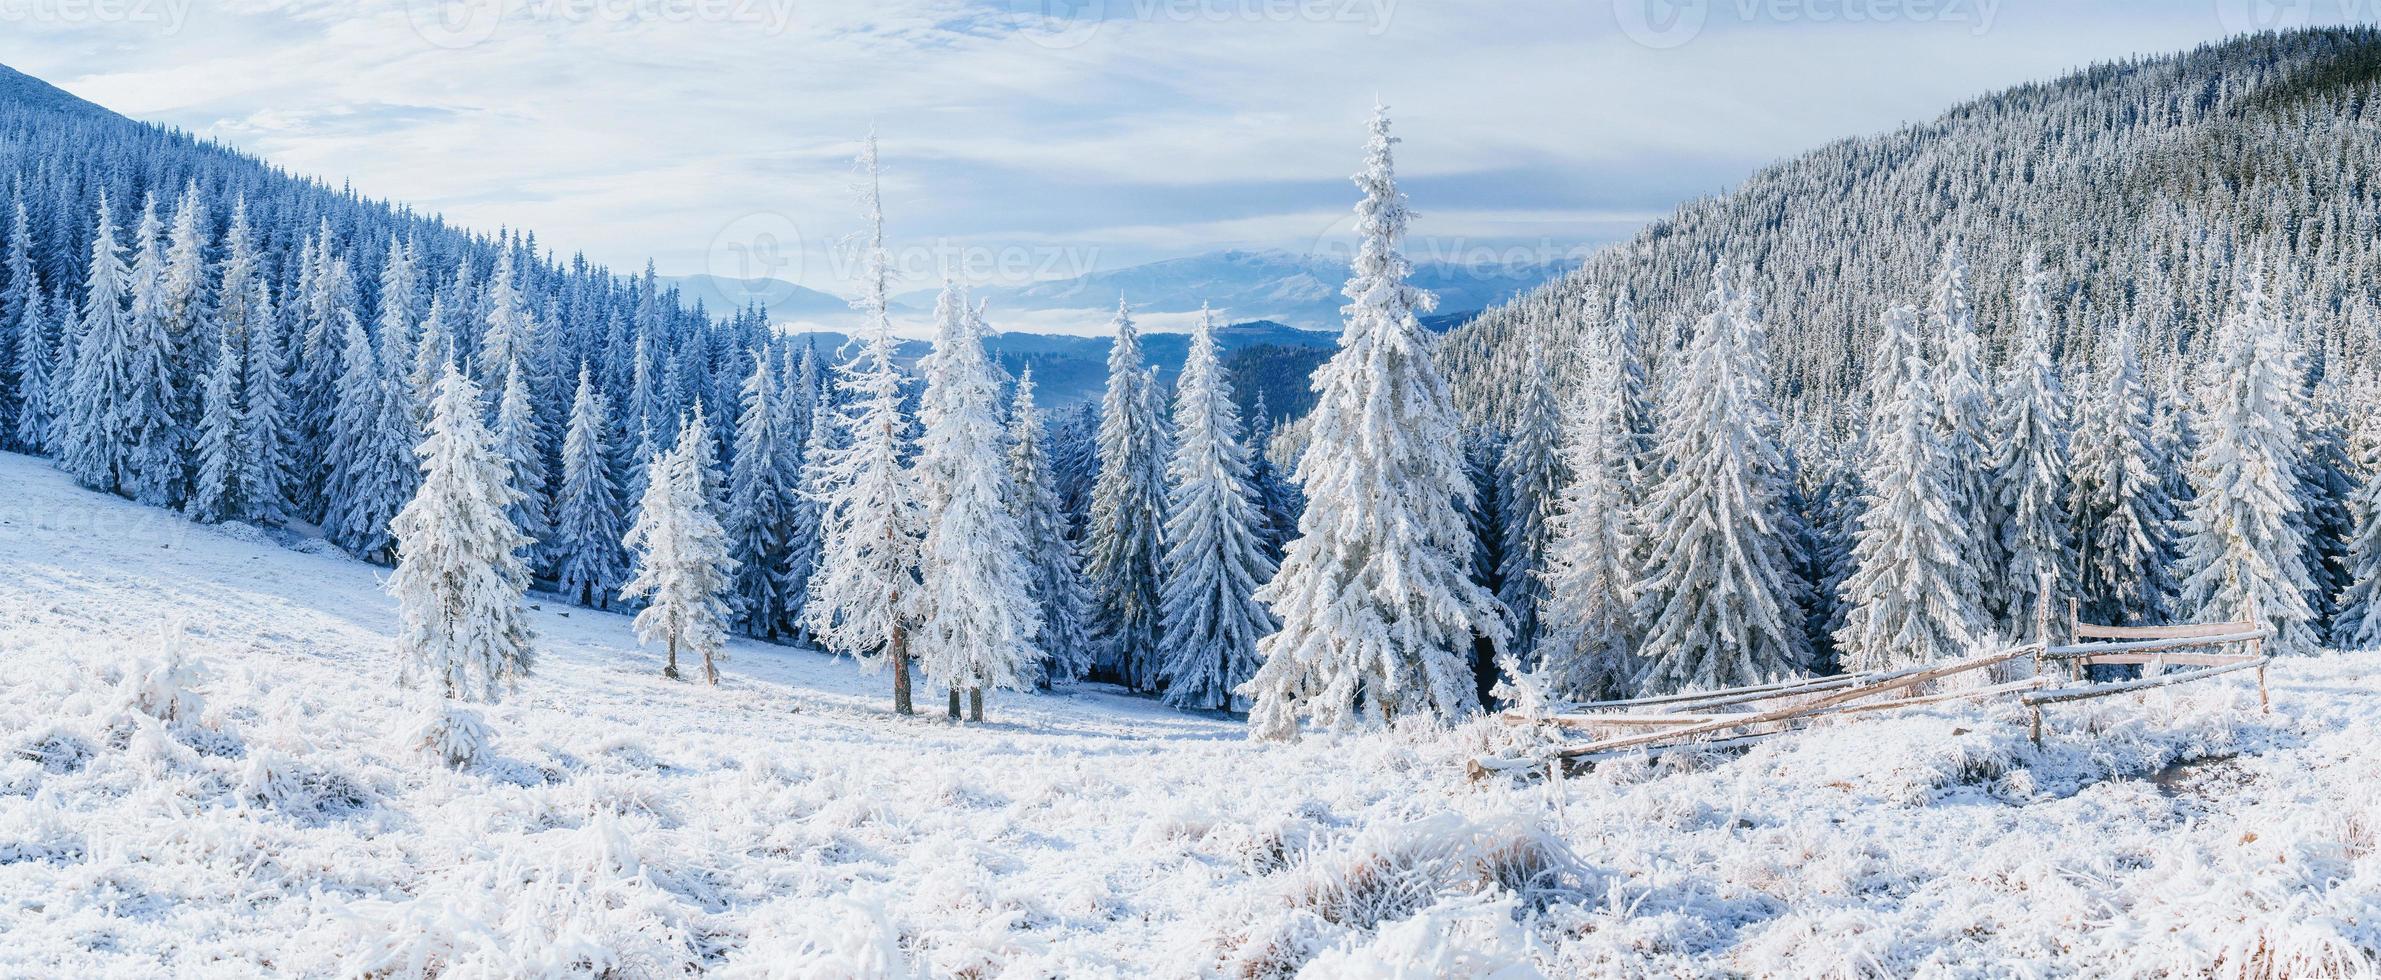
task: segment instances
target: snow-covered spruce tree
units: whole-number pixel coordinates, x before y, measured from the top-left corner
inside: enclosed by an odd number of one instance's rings
[[[2347,562],[2350,542],[2354,535],[2353,499],[2360,487],[2347,451],[2347,410],[2333,384],[2311,382],[2302,389],[2299,423],[2300,445],[2298,481],[2301,507],[2302,558],[2310,585],[2306,599],[2315,616],[2312,622],[2318,635],[2327,635],[2336,618],[2339,598],[2355,581]]]
[[[1221,710],[1233,707],[1234,691],[1253,675],[1258,665],[1256,643],[1277,625],[1253,594],[1274,575],[1275,565],[1264,553],[1259,512],[1230,377],[1219,358],[1212,311],[1202,310],[1177,387],[1175,410],[1175,448],[1169,466],[1167,542],[1161,597],[1160,675],[1167,703],[1179,708]]]
[[[1793,674],[1808,660],[1786,543],[1785,462],[1775,445],[1777,422],[1765,397],[1768,387],[1761,359],[1765,331],[1748,299],[1736,293],[1724,261],[1715,265],[1707,312],[1665,383],[1652,486],[1641,509],[1640,526],[1651,531],[1637,617],[1645,634],[1638,650],[1646,666],[1637,686],[1640,693],[1655,694],[1765,682]]]
[[[11,445],[28,453],[43,453],[52,450],[54,417],[51,411],[49,393],[56,383],[54,374],[61,370],[71,371],[71,364],[60,365],[54,340],[53,318],[38,281],[38,273],[28,270],[28,297],[14,319],[16,348],[13,353],[20,399],[4,433]]]
[[[805,624],[829,649],[854,655],[872,667],[891,666],[895,712],[912,714],[910,635],[917,622],[919,549],[924,530],[906,457],[909,425],[902,411],[902,375],[893,362],[894,343],[889,316],[889,281],[875,143],[871,136],[861,160],[867,176],[865,203],[871,234],[864,275],[868,289],[855,304],[866,320],[860,347],[840,372],[839,387],[847,399],[833,422],[841,432],[840,444],[824,452],[816,482],[823,530],[821,558],[808,586],[811,595],[804,611]]]
[[[1997,610],[1999,631],[2006,636],[2030,636],[2035,631],[2043,581],[2063,591],[2075,581],[2075,551],[2066,503],[2069,496],[2068,414],[2066,395],[2050,356],[2051,318],[2038,260],[2029,254],[2017,304],[2021,335],[2004,371],[1992,427],[1995,436],[1991,472],[1997,502],[1993,512],[1998,521],[1998,553],[2007,559],[2000,573],[2008,579],[1996,592],[2004,604]]]
[[[327,505],[322,524],[327,539],[364,561],[381,561],[392,545],[387,523],[410,495],[397,470],[404,462],[408,429],[383,426],[386,399],[378,357],[364,326],[351,315],[344,316],[342,369],[335,387],[334,421],[330,430],[330,486],[325,489]]]
[[[2120,625],[2139,625],[2160,623],[2176,587],[2169,568],[2174,556],[2171,536],[2175,510],[2153,466],[2155,450],[2151,430],[2151,411],[2140,372],[2131,321],[2118,328],[2099,378],[2097,396],[2088,402],[2073,443],[2074,503],[2078,543],[2078,578],[2083,610],[2090,622]]]
[[[1543,598],[1545,633],[1529,662],[1548,689],[1561,696],[1582,700],[1627,696],[1642,666],[1634,654],[1638,630],[1634,605],[1642,577],[1638,563],[1643,545],[1633,512],[1633,480],[1638,460],[1637,435],[1631,428],[1624,361],[1616,355],[1620,340],[1609,322],[1590,334],[1589,370],[1570,408],[1560,451],[1570,478],[1556,498],[1545,562],[1537,573]]]
[[[240,418],[241,459],[246,467],[240,479],[248,520],[277,524],[288,516],[290,505],[286,487],[289,441],[281,343],[269,285],[261,276],[253,279],[253,300],[245,306],[254,316],[246,324],[247,347],[242,386],[245,401]],[[235,330],[231,304],[226,302],[223,322],[227,333]]]
[[[532,345],[536,329],[531,312],[517,282],[513,247],[499,247],[496,263],[485,296],[485,319],[474,361],[479,382],[484,386],[511,385],[510,377],[516,367],[536,355]]]
[[[923,402],[934,410],[926,419],[916,470],[937,475],[921,556],[923,615],[917,638],[920,664],[928,679],[950,691],[950,716],[959,717],[959,691],[968,692],[968,719],[982,722],[984,694],[987,688],[1021,689],[1037,682],[1041,655],[1031,642],[1042,626],[1020,524],[1008,508],[1014,494],[1007,462],[1006,432],[998,415],[1000,382],[981,344],[979,321],[964,313],[942,322]]]
[[[171,352],[167,361],[176,396],[172,411],[178,429],[176,453],[185,460],[168,474],[167,499],[186,503],[194,470],[188,458],[196,442],[205,381],[220,352],[217,344],[212,275],[207,255],[210,224],[196,180],[187,183],[175,209],[163,258],[160,301]]]
[[[562,451],[562,475],[552,547],[558,591],[575,603],[607,609],[626,574],[623,549],[622,498],[611,474],[611,456],[605,443],[608,426],[608,405],[602,392],[595,388],[590,369],[582,364]]]
[[[505,466],[482,419],[483,407],[477,386],[450,364],[440,381],[426,438],[416,450],[423,474],[419,491],[392,522],[399,557],[386,589],[398,599],[400,624],[396,646],[399,684],[438,697],[415,734],[416,744],[452,765],[465,765],[485,752],[485,728],[477,714],[454,704],[459,701],[495,701],[533,669],[535,656],[523,601],[529,578],[520,554],[531,542],[505,517],[512,495]]]
[[[243,351],[230,332],[217,332],[217,356],[206,376],[196,439],[197,469],[186,511],[194,519],[207,524],[232,519],[247,511],[239,481],[247,467],[241,459],[239,381],[244,365]]]
[[[2261,620],[2277,631],[2269,649],[2286,654],[2308,653],[2315,648],[2302,539],[2293,521],[2298,510],[2296,467],[2300,444],[2296,424],[2299,375],[2285,332],[2268,305],[2261,268],[2243,278],[2234,306],[2224,319],[2206,377],[2200,441],[2190,467],[2195,493],[2182,526],[2181,567],[2185,575],[2177,608],[2199,621]]]
[[[1498,573],[1499,597],[1510,615],[1511,637],[1506,650],[1520,663],[1528,663],[1541,634],[1540,606],[1544,593],[1542,571],[1551,537],[1551,518],[1560,505],[1561,490],[1570,479],[1563,466],[1559,411],[1544,360],[1532,359],[1526,371],[1516,419],[1497,463],[1497,513],[1502,522]]]
[[[2008,560],[1994,531],[2004,524],[1990,474],[1993,446],[1991,394],[1984,377],[1983,354],[1968,282],[1969,268],[1957,236],[1945,244],[1931,288],[1931,305],[1927,313],[1935,347],[1932,372],[1936,385],[1937,428],[1949,461],[1944,477],[1952,506],[1951,519],[1967,522],[1972,551],[1962,556],[1977,572],[1979,585],[1988,591],[1977,608],[1987,615],[2007,607],[2012,586],[2005,572]],[[2030,591],[2037,586],[2028,582],[2022,589]]]
[[[717,661],[724,659],[727,626],[733,613],[730,589],[736,565],[712,501],[704,491],[700,455],[709,439],[699,413],[683,423],[674,449],[653,463],[639,509],[624,543],[634,554],[634,574],[622,588],[621,598],[647,600],[633,622],[641,643],[666,643],[668,658],[663,674],[674,679],[679,676],[677,664],[681,650],[702,654],[706,683],[718,685]]]
[[[1271,458],[1272,441],[1276,426],[1264,396],[1260,393],[1254,407],[1255,416],[1250,425],[1250,485],[1255,489],[1260,514],[1263,520],[1260,531],[1266,558],[1278,565],[1286,545],[1295,529],[1298,513],[1302,505],[1282,468]]]
[[[1029,366],[1018,379],[1009,422],[1009,463],[1013,494],[1010,505],[1024,540],[1024,549],[1031,566],[1029,592],[1042,617],[1036,641],[1044,657],[1039,680],[1042,685],[1080,680],[1091,671],[1094,653],[1088,614],[1090,596],[1056,491],[1040,412],[1034,401],[1034,383]]]
[[[1631,469],[1631,479],[1637,479],[1654,447],[1655,413],[1649,392],[1644,342],[1641,338],[1633,291],[1623,282],[1615,296],[1608,321],[1609,344],[1619,360],[1622,400],[1634,450]]]
[[[2362,651],[2381,646],[2381,448],[2368,444],[2365,458],[2358,461],[2367,475],[2349,504],[2356,528],[2344,563],[2351,577],[2350,585],[2338,596],[2338,608],[2332,625],[2331,644],[2343,650]]]
[[[824,543],[824,512],[820,501],[827,488],[825,468],[828,453],[835,447],[839,432],[829,400],[815,395],[807,399],[809,418],[803,429],[806,433],[796,487],[789,502],[788,521],[791,529],[785,561],[788,589],[786,601],[794,632],[799,641],[809,643],[815,640],[803,614],[810,604],[812,577],[816,574]]]
[[[539,443],[533,411],[533,392],[517,359],[505,367],[500,375],[503,385],[494,427],[497,451],[507,461],[510,486],[516,491],[507,515],[534,544],[525,557],[535,566],[544,564],[544,543],[551,535],[551,513],[547,498],[547,468]]]
[[[1975,606],[1978,571],[1970,562],[1976,550],[1968,525],[1954,509],[1949,450],[1936,428],[1938,390],[1923,356],[1918,311],[1906,306],[1889,309],[1872,365],[1882,376],[1874,390],[1886,397],[1873,404],[1861,481],[1869,488],[1854,547],[1855,572],[1843,583],[1844,624],[1835,636],[1844,668],[1855,672],[1876,671],[1928,663],[1965,654],[1983,620]]]
[[[741,388],[742,409],[737,422],[735,451],[730,468],[725,526],[737,567],[734,590],[738,612],[737,626],[745,635],[772,640],[778,639],[796,611],[788,605],[793,589],[788,561],[788,537],[795,531],[790,522],[793,496],[799,478],[792,461],[794,447],[781,427],[782,400],[790,396],[778,390],[776,375],[765,352],[756,350],[752,355],[753,368]]]
[[[106,196],[102,194],[64,424],[60,463],[78,482],[93,489],[122,494],[147,504],[165,504],[170,472],[180,467],[178,430],[171,415],[174,401],[162,304],[162,259],[157,240],[161,228],[153,200],[144,206],[136,234],[134,265],[125,266]]]
[[[1119,302],[1097,437],[1099,471],[1093,490],[1087,538],[1086,574],[1094,587],[1093,623],[1100,644],[1100,667],[1120,684],[1136,690],[1152,690],[1158,681],[1157,649],[1162,628],[1159,594],[1163,573],[1164,478],[1165,462],[1157,413],[1153,411],[1139,338],[1129,307]]]
[[[0,238],[0,446],[15,446],[37,453],[39,448],[19,442],[16,434],[26,410],[41,411],[40,397],[47,382],[50,339],[42,329],[25,314],[40,298],[40,277],[33,264],[33,234],[24,201],[24,183],[20,180],[12,187],[11,219],[6,236]]]
[[[1328,728],[1413,717],[1450,721],[1477,711],[1478,698],[1468,656],[1476,635],[1500,642],[1507,636],[1503,612],[1492,594],[1471,581],[1465,558],[1471,543],[1464,512],[1473,494],[1462,467],[1459,423],[1432,355],[1433,341],[1416,319],[1434,300],[1407,282],[1411,267],[1399,250],[1409,214],[1395,183],[1387,110],[1377,109],[1370,127],[1366,168],[1354,178],[1364,197],[1357,210],[1361,243],[1345,293],[1350,299],[1338,351],[1316,375],[1317,404],[1310,418],[1312,441],[1297,471],[1309,502],[1280,570],[1258,593],[1283,626],[1260,642],[1261,667],[1239,693],[1251,699],[1250,728],[1253,738],[1291,738],[1301,717]]]

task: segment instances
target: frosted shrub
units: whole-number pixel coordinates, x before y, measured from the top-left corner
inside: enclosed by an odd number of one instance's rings
[[[1515,920],[1516,903],[1512,898],[1469,897],[1444,901],[1408,919],[1380,927],[1370,939],[1354,939],[1324,952],[1298,973],[1300,980],[1536,980],[1544,975],[1530,963],[1528,934]]]
[[[822,902],[790,899],[774,902],[754,914],[751,935],[744,947],[731,955],[722,976],[729,978],[766,978],[770,980],[838,980],[863,977],[875,980],[907,980],[926,976],[908,961],[900,946],[900,933],[879,901],[869,896],[846,894]]]
[[[126,707],[161,721],[195,723],[204,711],[205,703],[197,689],[212,677],[212,671],[200,661],[187,656],[176,641],[169,639],[162,654],[156,657],[138,657],[125,664],[117,689]]]
[[[1387,922],[1414,917],[1446,897],[1508,894],[1532,904],[1576,888],[1580,865],[1561,842],[1536,824],[1515,820],[1476,824],[1450,812],[1414,823],[1374,826],[1345,846],[1312,857],[1288,874],[1275,901],[1288,907],[1268,921],[1257,922],[1228,940],[1223,972],[1250,977],[1288,976],[1322,951]]]
[[[410,746],[453,768],[467,767],[488,753],[491,733],[478,711],[456,702],[442,700],[425,706],[407,737]]]

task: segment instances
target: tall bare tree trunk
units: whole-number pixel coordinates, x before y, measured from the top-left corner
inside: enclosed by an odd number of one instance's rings
[[[979,723],[984,722],[984,695],[981,687],[971,687],[969,691],[969,721]]]
[[[666,678],[678,679],[680,675],[677,666],[678,638],[674,631],[670,636],[668,642],[668,660],[663,673]]]
[[[915,714],[913,706],[908,645],[908,633],[905,627],[896,625],[893,631],[889,647],[893,668],[893,691],[895,712],[902,715]]]
[[[957,686],[953,686],[948,689],[948,718],[953,721],[958,721],[962,719],[961,693]]]

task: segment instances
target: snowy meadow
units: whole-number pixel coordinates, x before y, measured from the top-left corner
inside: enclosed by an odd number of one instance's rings
[[[1510,737],[1485,726],[1249,743],[1238,720],[1179,714],[1103,686],[1016,698],[982,729],[889,714],[878,678],[815,651],[731,643],[721,688],[663,680],[625,618],[535,597],[540,670],[489,714],[494,756],[463,772],[425,763],[402,738],[413,704],[386,681],[396,617],[376,567],[286,548],[242,524],[208,528],[79,489],[39,461],[7,454],[0,475],[12,494],[0,531],[0,657],[14,669],[0,692],[0,974],[31,975],[665,976],[701,968],[732,976],[1178,976],[1445,977],[1768,975],[2362,976],[2374,970],[2381,882],[2381,687],[2348,656],[2293,659],[2275,667],[2271,716],[2242,679],[2106,700],[2057,716],[2038,750],[2014,710],[1947,709],[1832,726],[1735,755],[1689,755],[1611,764],[1565,780],[1470,780],[1463,762]]]

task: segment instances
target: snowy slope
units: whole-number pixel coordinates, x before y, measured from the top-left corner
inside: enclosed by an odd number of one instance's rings
[[[1863,722],[1770,744],[1740,757],[1615,764],[1559,784],[1466,781],[1460,762],[1487,745],[1488,730],[1311,738],[1289,748],[1249,745],[1234,720],[1182,716],[1105,690],[997,698],[982,730],[888,716],[881,680],[815,652],[738,643],[720,690],[662,680],[620,617],[544,603],[538,675],[490,716],[502,762],[462,774],[426,767],[397,745],[410,711],[387,681],[393,609],[372,566],[281,548],[253,531],[198,528],[156,511],[79,491],[38,460],[0,458],[0,975],[613,975],[940,976],[1310,975],[1549,976],[1706,974],[2157,975],[2173,969],[2289,975],[2370,975],[2381,947],[2381,688],[2371,654],[2292,662],[2274,671],[2275,714],[2260,717],[2248,683],[2216,682],[2055,713],[2048,746],[2033,750],[2015,714],[1945,712]],[[174,684],[168,648],[207,676]]]

